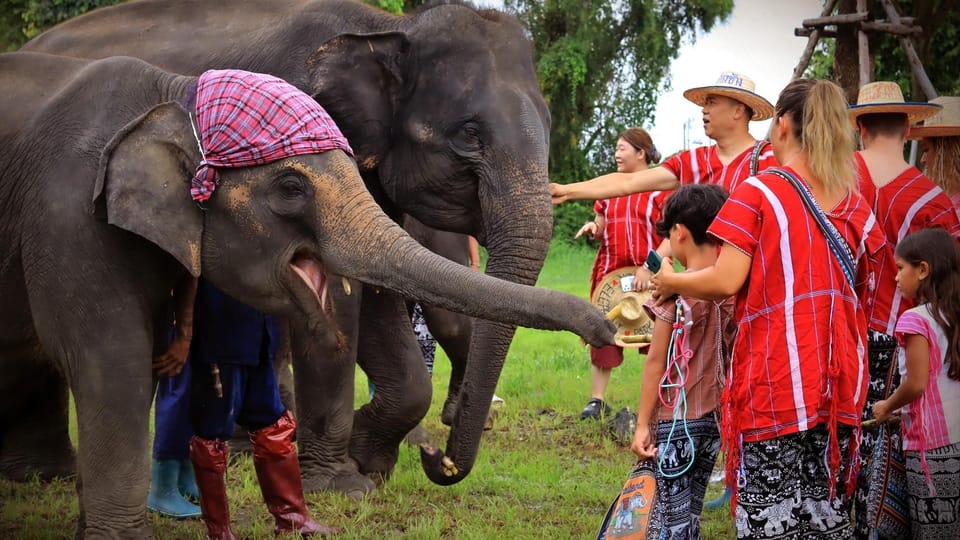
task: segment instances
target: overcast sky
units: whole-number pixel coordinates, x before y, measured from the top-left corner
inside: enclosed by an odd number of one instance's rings
[[[704,144],[710,144],[702,129],[700,108],[683,98],[682,92],[688,88],[713,84],[722,71],[729,70],[744,73],[755,81],[757,93],[774,103],[780,91],[789,81],[807,42],[807,38],[794,36],[794,28],[799,27],[803,19],[818,17],[822,10],[822,0],[736,0],[733,12],[724,24],[715,26],[710,33],[699,36],[694,44],[685,46],[671,66],[672,90],[659,96],[655,121],[644,123],[664,157],[682,148],[684,123],[690,118],[692,126],[690,140]],[[765,135],[770,122],[751,122],[751,133],[758,139]]]

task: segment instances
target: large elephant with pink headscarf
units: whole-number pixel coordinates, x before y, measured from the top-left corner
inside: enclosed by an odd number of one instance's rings
[[[361,173],[376,201],[396,220],[405,212],[432,228],[475,236],[488,251],[486,274],[521,284],[535,284],[553,234],[547,170],[550,117],[535,73],[532,44],[515,16],[453,4],[439,4],[401,17],[353,0],[244,0],[240,9],[233,0],[142,0],[97,10],[57,26],[29,42],[24,49],[95,58],[121,54],[138,57],[175,72],[197,74],[208,68],[238,68],[275,74],[302,89],[329,110],[353,146]],[[358,496],[375,488],[370,479],[388,477],[397,459],[400,440],[428,411],[432,390],[419,352],[395,345],[413,339],[400,295],[354,284],[349,295],[341,286],[330,289],[347,346],[341,350],[315,345],[307,328],[293,324],[299,447],[306,489],[335,489]],[[427,445],[422,452],[423,467],[431,480],[444,486],[465,478],[474,465],[490,403],[516,328],[512,325],[476,319],[470,337],[469,356],[445,450]],[[358,362],[377,387],[373,401],[353,412],[354,364]],[[439,279],[428,266],[408,269]]]
[[[30,462],[50,449],[70,448],[66,433],[48,432],[42,422],[65,412],[66,389],[52,383],[64,376],[76,402],[79,432],[80,537],[149,538],[145,507],[149,469],[148,420],[154,385],[150,360],[165,347],[171,289],[189,274],[201,275],[231,296],[258,309],[303,321],[318,346],[337,347],[338,337],[329,304],[324,305],[328,275],[335,274],[398,291],[416,300],[509,324],[574,330],[596,345],[612,340],[612,330],[601,313],[573,296],[487,277],[424,249],[386,215],[365,188],[346,141],[332,122],[314,125],[327,114],[311,99],[282,81],[283,99],[268,91],[269,108],[245,76],[221,95],[207,90],[205,79],[172,74],[127,56],[91,61],[34,53],[0,54],[0,163],[0,366],[0,446],[7,467]],[[234,103],[228,114],[207,114],[211,102]],[[392,344],[395,350],[417,347],[413,339]],[[255,142],[238,153],[230,141]],[[508,306],[505,298],[523,299]],[[249,121],[238,127],[237,116]],[[275,119],[289,109],[282,123]]]

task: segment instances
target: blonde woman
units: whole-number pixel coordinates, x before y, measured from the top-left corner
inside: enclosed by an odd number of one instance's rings
[[[883,243],[868,204],[858,193],[853,165],[854,139],[841,89],[832,82],[803,79],[790,83],[780,94],[770,138],[781,169],[770,169],[742,182],[733,192],[707,232],[724,244],[715,265],[694,272],[674,273],[671,263],[663,264],[653,281],[662,299],[676,294],[716,300],[735,295],[738,332],[722,401],[722,436],[727,452],[727,479],[734,485],[733,501],[739,538],[793,537],[835,539],[851,537],[850,498],[854,486],[855,448],[866,391],[867,374],[865,353],[867,326],[862,304],[866,296],[873,257]]]

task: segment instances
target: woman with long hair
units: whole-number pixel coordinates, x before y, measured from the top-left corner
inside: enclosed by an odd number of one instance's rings
[[[595,218],[584,224],[574,238],[586,235],[601,242],[591,275],[591,295],[606,275],[620,268],[631,266],[640,266],[644,263],[649,251],[658,247],[662,241],[655,233],[655,224],[659,219],[667,192],[652,191],[596,201],[594,206]],[[603,399],[611,376],[612,369],[621,365],[624,358],[622,347],[614,345],[590,348],[591,368],[591,398],[581,413],[580,419],[600,419],[613,411]],[[628,173],[646,169],[659,162],[661,157],[648,133],[640,128],[633,127],[621,132],[617,141],[615,156],[618,171]]]
[[[863,307],[869,285],[873,256],[883,243],[868,204],[857,192],[853,158],[854,138],[841,89],[830,81],[803,79],[791,82],[779,95],[770,139],[781,169],[768,169],[738,185],[708,230],[723,246],[715,265],[693,272],[675,273],[667,260],[653,280],[661,299],[677,294],[715,300],[736,294],[737,338],[722,400],[722,435],[727,453],[727,478],[734,488],[732,500],[739,538],[790,537],[837,539],[851,536],[850,499],[854,485],[861,412],[866,394],[867,371],[865,354],[867,325]]]

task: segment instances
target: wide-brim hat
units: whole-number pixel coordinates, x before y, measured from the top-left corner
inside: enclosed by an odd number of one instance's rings
[[[931,137],[947,137],[960,136],[960,97],[954,96],[941,96],[930,101],[930,103],[940,105],[942,108],[929,118],[923,121],[923,125],[912,126],[907,137],[913,139],[919,139]]]
[[[614,340],[618,346],[626,348],[647,348],[652,338],[654,320],[653,322],[642,305],[651,297],[650,291],[640,292],[632,291],[633,279],[638,267],[630,266],[617,269],[605,275],[595,287],[591,300],[592,304],[605,313],[617,328]]]
[[[692,88],[685,91],[682,95],[690,101],[700,106],[704,106],[709,95],[718,95],[727,97],[745,104],[753,110],[752,121],[759,121],[772,118],[774,114],[774,107],[770,102],[755,92],[755,84],[753,80],[742,74],[730,71],[725,71],[719,77],[714,85]]]
[[[940,110],[941,106],[936,104],[925,102],[905,102],[901,89],[897,83],[888,81],[876,81],[860,87],[856,104],[848,106],[848,114],[852,123],[856,126],[857,117],[867,114],[876,114],[895,113],[906,114],[910,124],[922,121],[934,115]]]

